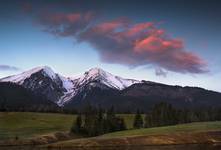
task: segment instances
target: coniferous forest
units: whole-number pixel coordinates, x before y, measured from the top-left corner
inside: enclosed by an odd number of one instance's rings
[[[194,122],[215,121],[221,120],[221,109],[213,108],[208,108],[192,110],[184,109],[178,109],[174,108],[171,104],[162,102],[163,103],[156,104],[150,112],[146,114],[142,114],[140,110],[137,111],[134,117],[133,127],[134,129],[147,128],[165,126]],[[76,120],[73,124],[72,129],[71,127],[71,132],[80,134],[88,136],[94,136],[116,131],[126,130],[126,127],[124,119],[117,116],[113,106],[109,110],[105,110],[100,107],[95,107],[88,105],[83,112],[78,114]]]
[[[126,128],[126,126],[123,118],[116,116],[116,112],[114,111],[114,107],[112,107],[106,111],[99,107],[100,108],[93,107],[90,105],[88,105],[85,109],[82,114],[78,114],[76,121],[73,124],[71,131],[72,132],[89,136],[93,136],[100,135],[106,133],[117,131],[125,130]]]

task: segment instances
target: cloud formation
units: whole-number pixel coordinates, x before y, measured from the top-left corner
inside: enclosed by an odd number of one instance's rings
[[[39,23],[43,26],[45,31],[61,37],[72,37],[76,40],[80,42],[87,42],[91,44],[98,52],[102,61],[108,63],[113,63],[127,65],[131,67],[134,67],[150,65],[158,68],[162,68],[165,70],[183,73],[193,73],[198,74],[207,72],[206,68],[207,66],[206,62],[200,57],[194,53],[186,50],[184,44],[183,40],[175,38],[170,37],[163,29],[159,29],[154,22],[149,22],[135,23],[130,20],[125,18],[121,18],[105,22],[97,21],[92,13],[54,13],[50,14],[45,14],[39,18]],[[162,73],[162,71],[157,71],[157,74]]]
[[[166,77],[167,76],[167,72],[160,68],[155,68],[155,75],[158,76]]]
[[[93,18],[94,18],[93,13],[91,13],[89,12],[84,14],[80,13],[71,13],[67,14],[63,13],[46,13],[42,14],[38,21],[41,24],[45,27],[45,31],[55,35],[58,36],[70,36],[75,37],[79,34],[82,34],[79,32],[82,32],[90,23]]]
[[[4,65],[0,65],[0,71],[16,71],[20,70],[20,69],[14,66]]]

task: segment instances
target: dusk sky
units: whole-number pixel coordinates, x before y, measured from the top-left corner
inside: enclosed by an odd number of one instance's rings
[[[99,67],[111,73],[122,77],[142,80],[149,80],[173,85],[194,86],[200,87],[221,92],[221,51],[220,47],[221,43],[221,0],[108,0],[39,0],[34,1],[22,0],[2,0],[0,3],[0,77],[16,74],[38,66],[50,66],[54,71],[66,76],[74,76],[80,74],[93,67]]]

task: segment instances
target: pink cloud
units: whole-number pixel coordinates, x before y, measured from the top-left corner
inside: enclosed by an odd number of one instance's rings
[[[148,29],[150,29],[154,27],[153,25],[155,25],[151,22],[146,22],[148,23],[139,23],[129,28],[127,32],[124,34],[127,34],[129,36],[134,36],[142,32],[144,32]]]
[[[183,41],[178,39],[169,39],[161,37],[159,37],[154,35],[150,35],[144,39],[136,41],[134,50],[136,51],[134,52],[142,53],[146,52],[155,53],[159,53],[165,52],[165,53],[172,50],[177,50],[182,49],[184,48],[183,43]]]
[[[188,73],[203,73],[207,71],[207,64],[201,57],[196,54],[185,49],[184,41],[180,39],[169,37],[165,30],[158,28],[156,24],[152,22],[134,23],[130,20],[124,18],[103,22],[98,22],[94,18],[94,16],[89,13],[72,13],[66,14],[60,13],[62,14],[50,14],[40,18],[40,22],[44,27],[46,31],[60,36],[68,36],[73,37],[79,41],[87,42],[95,48],[99,54],[102,61],[109,63],[113,63],[126,65],[134,67],[140,66],[151,65],[157,68],[162,68],[166,70],[177,72]],[[162,73],[162,71],[158,69],[158,73]]]
[[[110,22],[106,22],[98,24],[91,28],[96,32],[99,33],[104,33],[102,34],[106,33],[110,33],[113,32],[111,33],[115,32],[115,30],[125,26],[126,24],[127,26],[127,22],[122,20],[114,20]]]

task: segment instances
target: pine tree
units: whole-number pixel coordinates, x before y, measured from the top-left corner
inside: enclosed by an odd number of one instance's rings
[[[143,119],[139,110],[138,109],[134,119],[133,127],[136,128],[142,128],[143,126]]]
[[[76,120],[73,125],[71,129],[71,132],[74,133],[81,133],[82,129],[82,119],[81,114],[79,114],[76,119]]]
[[[126,126],[123,118],[117,117],[115,117],[114,120],[114,129],[112,130],[117,131],[125,130],[126,128]]]
[[[145,122],[144,126],[145,128],[149,128],[153,126],[152,119],[152,115],[148,114],[146,114],[145,117]]]
[[[85,111],[85,120],[84,129],[87,133],[89,136],[94,136],[97,132],[96,126],[97,124],[97,109],[93,107],[89,104],[86,108]]]
[[[96,127],[98,132],[98,134],[102,134],[105,133],[104,126],[104,121],[105,117],[104,119],[104,113],[105,113],[103,109],[99,106],[98,110],[97,123]]]
[[[115,124],[115,120],[114,120],[116,117],[114,110],[114,109],[113,105],[107,112],[106,116],[105,125],[105,132],[111,132],[115,131],[115,127],[116,129]]]

